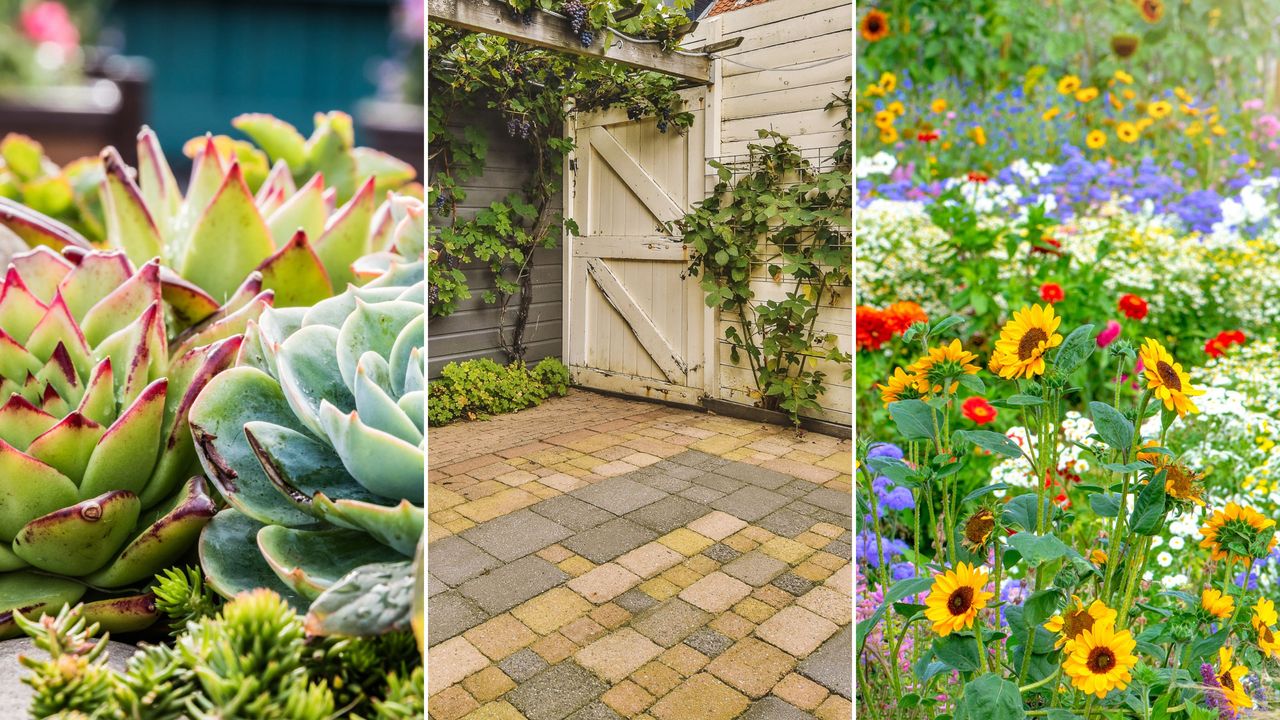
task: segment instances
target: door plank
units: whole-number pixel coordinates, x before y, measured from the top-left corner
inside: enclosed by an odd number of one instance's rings
[[[621,179],[629,187],[656,218],[663,223],[672,222],[684,216],[681,207],[617,140],[609,131],[601,127],[592,127],[588,132],[590,144]]]
[[[617,277],[601,258],[589,258],[585,260],[588,271],[609,303],[623,318],[641,345],[672,383],[683,384],[688,366],[655,325],[645,311],[631,296]]]

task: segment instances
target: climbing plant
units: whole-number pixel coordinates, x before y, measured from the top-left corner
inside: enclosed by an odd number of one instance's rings
[[[630,118],[656,116],[659,130],[683,133],[693,121],[677,91],[677,79],[653,72],[633,70],[611,62],[528,46],[505,38],[461,31],[434,23],[428,27],[429,76],[428,141],[431,175],[429,187],[433,260],[429,268],[428,297],[431,317],[447,316],[472,295],[461,266],[474,261],[486,263],[495,283],[481,299],[500,308],[500,342],[509,359],[522,360],[526,350],[525,334],[532,298],[533,250],[554,247],[563,232],[577,232],[576,223],[562,215],[557,199],[565,157],[574,149],[573,139],[563,136],[568,114],[614,107],[625,107]],[[486,113],[499,113],[510,136],[528,143],[531,159],[529,177],[520,190],[466,218],[457,211],[466,198],[465,185],[482,174],[488,154],[488,140],[475,120]],[[658,0],[643,0],[640,13],[618,23],[609,20],[620,5],[614,0],[584,3],[579,0],[512,0],[509,11],[516,17],[530,12],[534,2],[540,10],[577,12],[574,1],[585,7],[582,42],[609,42],[609,27],[669,44],[677,28],[687,21],[680,8],[687,0],[668,7]]]
[[[709,197],[672,225],[694,251],[688,272],[700,279],[707,303],[736,319],[723,330],[733,364],[746,360],[755,381],[755,394],[764,409],[785,411],[796,425],[803,410],[819,411],[818,399],[825,390],[826,373],[816,367],[821,359],[845,365],[846,379],[851,373],[852,356],[839,348],[836,335],[817,327],[823,304],[831,304],[851,286],[852,144],[850,135],[816,165],[784,135],[773,131],[759,130],[760,143],[750,144],[748,161],[734,164],[712,161],[720,179]],[[841,127],[848,133],[852,122],[848,91],[828,104],[827,109],[844,108]],[[783,299],[756,300],[757,287],[771,282],[786,289]]]

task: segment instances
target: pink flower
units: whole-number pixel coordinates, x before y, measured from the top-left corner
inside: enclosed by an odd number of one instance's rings
[[[1097,345],[1101,348],[1106,347],[1114,341],[1119,335],[1121,331],[1121,324],[1114,320],[1109,320],[1106,326],[1098,335],[1096,339]]]
[[[80,38],[78,30],[72,22],[66,7],[60,2],[45,0],[29,7],[21,13],[20,22],[24,34],[32,41],[38,43],[52,43],[66,50],[74,49],[79,44]]]
[[[1257,118],[1255,124],[1263,133],[1269,137],[1275,137],[1280,131],[1280,120],[1275,115],[1267,114]]]
[[[1242,105],[1243,109],[1251,111],[1260,110],[1264,107],[1264,101],[1261,99],[1249,99],[1251,100],[1244,101]]]

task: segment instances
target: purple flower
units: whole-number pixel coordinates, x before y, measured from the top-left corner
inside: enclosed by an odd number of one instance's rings
[[[867,455],[867,459],[882,457],[896,459],[901,459],[905,456],[902,449],[895,445],[890,443],[876,443],[869,448]]]
[[[900,562],[892,565],[891,570],[891,576],[895,581],[899,581],[915,577],[915,568],[913,564],[909,562]]]
[[[903,487],[897,487],[892,490],[881,497],[881,503],[887,510],[898,511],[909,509],[915,507],[914,498],[910,490]]]

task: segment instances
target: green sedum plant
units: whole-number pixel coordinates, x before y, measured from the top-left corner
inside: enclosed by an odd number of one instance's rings
[[[472,420],[498,414],[507,413],[539,405],[549,397],[567,395],[569,380],[568,369],[556,358],[546,358],[530,369],[523,361],[502,366],[486,358],[456,363],[449,363],[442,369],[441,378],[429,383],[428,423],[433,426],[445,425],[460,419]]]
[[[423,531],[425,436],[424,269],[421,213],[401,219],[398,247],[416,261],[391,263],[380,277],[313,306],[271,310],[249,329],[237,365],[208,384],[192,407],[192,431],[205,472],[230,505],[208,525],[200,541],[201,562],[212,586],[226,598],[256,587],[271,588],[302,611],[309,606],[308,631],[318,634],[365,635],[409,627],[414,583],[412,557]]]
[[[88,615],[114,631],[144,627],[155,618],[152,596],[135,591],[188,550],[216,509],[199,470],[187,423],[187,411],[210,378],[231,365],[241,345],[244,326],[272,302],[255,273],[206,323],[171,339],[166,326],[166,302],[159,264],[151,261],[136,270],[123,253],[67,248],[62,256],[45,247],[14,257],[0,289],[0,398],[0,526],[0,636],[13,634],[15,612],[34,612],[78,601],[90,590],[108,597],[88,605]]]

